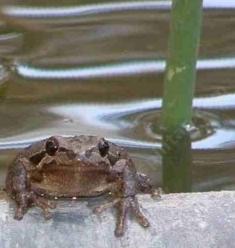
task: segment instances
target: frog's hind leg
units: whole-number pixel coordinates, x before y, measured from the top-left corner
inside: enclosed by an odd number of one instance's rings
[[[51,208],[55,208],[55,204],[51,203],[45,199],[37,195],[31,190],[30,185],[30,177],[28,172],[27,171],[28,165],[29,167],[29,162],[25,159],[17,159],[15,162],[14,166],[11,167],[6,180],[6,190],[9,195],[15,200],[17,206],[16,207],[15,215],[14,219],[21,220],[26,212],[30,206],[35,205],[38,207],[42,208],[45,218],[49,219],[50,215],[48,209]]]

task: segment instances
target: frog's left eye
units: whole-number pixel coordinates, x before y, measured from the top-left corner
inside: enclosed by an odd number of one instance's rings
[[[59,143],[57,139],[53,137],[49,138],[46,142],[45,147],[47,153],[51,156],[55,155],[55,154],[59,147]]]
[[[98,148],[101,156],[103,157],[108,153],[109,149],[109,145],[108,141],[104,140],[106,139],[101,139],[98,144]]]

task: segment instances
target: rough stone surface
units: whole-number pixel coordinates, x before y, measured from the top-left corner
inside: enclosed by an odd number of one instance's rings
[[[163,247],[172,248],[183,247],[198,248],[217,248],[230,248],[235,247],[235,192],[230,192],[225,192],[196,193],[188,194],[175,194],[163,195],[161,201],[155,201],[145,194],[138,197],[142,206],[144,212],[151,222],[151,227],[147,229],[143,229],[133,219],[129,218],[128,225],[125,236],[121,238],[116,238],[113,233],[115,225],[115,212],[112,210],[107,210],[99,216],[93,214],[92,207],[97,204],[97,200],[69,201],[62,201],[58,202],[57,209],[53,211],[53,218],[48,221],[44,220],[39,209],[31,209],[21,222],[13,219],[13,210],[14,206],[4,193],[0,193],[0,248],[7,248],[21,247],[30,248],[70,247],[87,248],[95,247],[99,248],[133,247],[140,248],[146,247],[153,248]]]

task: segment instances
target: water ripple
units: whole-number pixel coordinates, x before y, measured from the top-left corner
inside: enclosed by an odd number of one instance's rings
[[[22,46],[23,40],[23,34],[15,32],[9,32],[11,33],[6,33],[0,34],[0,54],[3,55],[11,53],[16,51]]]
[[[3,7],[2,12],[6,15],[14,17],[23,18],[59,18],[72,17],[77,16],[75,17],[83,16],[101,14],[116,12],[121,12],[131,10],[131,11],[136,10],[168,10],[171,6],[171,1],[165,1],[159,1],[127,2],[114,2],[108,3],[92,4],[83,6],[61,7],[33,7],[17,6],[11,5]],[[217,8],[230,9],[235,8],[235,2],[232,0],[203,0],[203,7],[207,9],[219,9]]]
[[[117,104],[71,104],[50,106],[46,108],[47,115],[56,116],[50,123],[48,123],[46,128],[40,126],[35,130],[29,130],[25,133],[18,135],[0,139],[0,149],[5,149],[11,147],[23,147],[31,142],[57,133],[67,135],[79,134],[85,130],[87,134],[92,134],[106,136],[125,146],[153,149],[161,149],[161,138],[157,138],[155,135],[156,130],[153,130],[153,133],[149,135],[149,125],[160,126],[161,106],[161,99],[149,99],[144,101],[140,101]],[[200,134],[195,136],[195,130],[192,129],[192,135],[194,135],[192,147],[195,149],[216,149],[221,148],[226,144],[234,142],[235,136],[234,127],[225,125],[216,114],[207,113],[202,110],[199,115],[196,113],[194,117],[195,122],[195,126]],[[208,108],[208,104],[203,103],[204,100],[214,104],[213,108],[230,107],[235,107],[235,94],[230,94],[224,104],[216,99],[221,97],[222,101],[226,99],[226,96],[211,97],[194,99],[198,109]]]
[[[4,66],[0,64],[0,86],[6,85],[4,84],[7,83],[8,80],[10,75],[8,70]],[[1,89],[0,87],[0,91],[1,93]]]
[[[134,61],[124,62],[123,63],[109,64],[104,65],[80,68],[67,68],[53,69],[34,67],[24,64],[16,64],[16,68],[17,72],[20,76],[25,78],[52,79],[72,79],[76,78],[85,79],[97,78],[119,76],[128,76],[141,74],[163,72],[166,64],[164,60],[158,61],[154,60],[142,61],[138,61]],[[197,70],[206,70],[229,69],[235,69],[235,58],[218,58],[216,59],[203,59],[198,61],[197,66]]]
[[[118,3],[118,2],[99,4],[95,4],[83,6],[61,7],[33,7],[11,6],[7,6],[2,9],[3,14],[8,15],[13,17],[24,18],[62,18],[75,16],[77,17],[81,16],[92,15],[116,12],[132,10],[138,10],[169,9],[171,2],[169,1],[147,1],[145,2],[122,2]]]

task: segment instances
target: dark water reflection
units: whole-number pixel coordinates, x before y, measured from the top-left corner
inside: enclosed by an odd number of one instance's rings
[[[45,1],[23,1],[0,1],[0,90],[6,92],[0,103],[0,169],[0,185],[2,185],[6,166],[19,148],[23,147],[32,142],[52,134],[72,135],[77,134],[99,134],[125,146],[129,149],[139,169],[151,176],[157,186],[162,185],[160,120],[161,110],[161,102],[168,32],[170,1],[116,2],[102,1],[98,4],[90,0],[88,5],[83,1],[60,1],[60,5],[53,0]],[[192,141],[193,157],[192,174],[193,190],[204,190],[235,189],[235,86],[234,82],[235,74],[235,32],[233,28],[235,24],[235,1],[204,1],[204,19],[202,40],[198,65],[198,79],[194,104],[194,126],[188,127]]]

